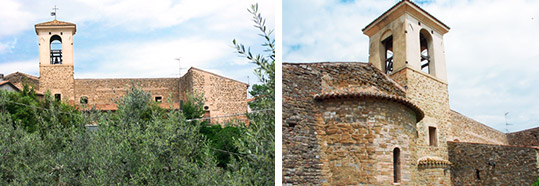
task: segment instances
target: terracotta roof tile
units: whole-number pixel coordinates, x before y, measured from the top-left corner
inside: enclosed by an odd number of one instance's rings
[[[40,23],[35,25],[36,26],[77,26],[73,23],[66,22],[62,21],[59,21],[55,19],[55,20],[47,22]]]

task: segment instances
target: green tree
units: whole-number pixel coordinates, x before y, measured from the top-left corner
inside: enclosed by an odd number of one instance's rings
[[[184,115],[186,119],[197,119],[202,118],[203,114],[205,113],[204,106],[204,96],[203,94],[199,94],[195,92],[191,93],[192,92],[187,92],[186,94],[186,98],[187,98],[183,104],[182,109],[183,115]]]
[[[230,179],[232,185],[275,185],[274,177],[275,145],[275,122],[274,118],[275,98],[275,41],[272,35],[273,30],[266,27],[265,20],[258,11],[258,5],[254,4],[248,11],[253,15],[253,21],[257,29],[262,33],[258,34],[266,40],[262,45],[265,49],[266,55],[260,54],[253,55],[249,48],[246,50],[244,45],[239,43],[234,39],[233,42],[238,53],[245,56],[249,60],[259,66],[255,69],[255,73],[258,77],[261,84],[255,86],[251,92],[252,96],[257,98],[250,106],[254,110],[260,111],[248,115],[250,125],[241,132],[242,135],[237,139],[236,144],[239,154],[238,161],[234,161],[230,164],[234,171],[230,172],[229,176],[236,179]]]

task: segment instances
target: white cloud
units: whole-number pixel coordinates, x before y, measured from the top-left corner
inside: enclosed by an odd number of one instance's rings
[[[18,1],[10,0],[1,0],[0,3],[1,4],[0,9],[0,19],[1,17],[0,26],[0,38],[1,38],[7,35],[16,34],[22,31],[27,29],[25,25],[31,25],[34,17],[30,12],[24,10],[24,8]]]
[[[211,67],[214,62],[224,58],[232,50],[229,46],[218,41],[199,38],[181,38],[183,39],[136,42],[128,42],[97,47],[87,51],[81,51],[82,56],[79,56],[79,63],[75,65],[80,68],[82,72],[77,74],[76,78],[89,77],[95,77],[94,75],[98,75],[97,77],[154,77],[173,76],[178,74],[178,63],[175,59],[181,56],[181,68],[188,68],[192,66],[202,68],[206,68]],[[85,66],[95,66],[94,70]],[[187,69],[184,69],[182,73],[185,73]]]
[[[12,41],[4,42],[5,43],[0,42],[0,54],[4,53],[9,52],[14,48],[17,42],[17,40],[15,37]]]
[[[33,60],[21,61],[14,61],[7,63],[0,63],[0,73],[7,75],[16,72],[22,72],[33,75],[38,76],[39,72],[39,60],[37,59],[31,59]]]

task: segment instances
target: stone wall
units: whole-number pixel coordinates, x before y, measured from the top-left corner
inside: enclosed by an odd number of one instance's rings
[[[115,105],[118,98],[124,97],[132,85],[142,88],[142,90],[149,92],[152,96],[152,100],[155,100],[155,96],[161,96],[163,104],[167,102],[169,98],[175,103],[177,104],[179,100],[178,97],[179,90],[178,89],[178,78],[133,78],[131,79],[126,78],[122,79],[75,79],[75,94],[76,105],[80,105],[80,100],[82,96],[87,96],[89,108],[94,105],[99,108],[111,108],[110,105]]]
[[[449,158],[452,163],[451,174],[451,181],[453,185],[498,185],[502,186],[509,185],[531,185],[536,181],[539,174],[537,159],[537,149],[528,147],[484,144],[455,142],[448,142]]]
[[[321,92],[320,72],[309,65],[305,64],[289,64],[283,63],[282,72],[283,77],[282,80],[283,87],[282,94],[283,105],[282,122],[282,162],[283,168],[282,172],[283,178],[283,185],[320,185],[323,178],[321,173],[322,165],[320,158],[320,149],[316,133],[315,116],[316,112],[314,103],[313,94]]]
[[[450,127],[448,133],[448,141],[467,142],[477,143],[496,144],[509,144],[506,134],[483,124],[461,114],[455,111],[451,110],[449,114],[450,116]]]
[[[529,146],[539,146],[539,128],[531,128],[533,129],[529,129],[517,132],[509,133],[507,134],[507,138],[509,145]]]
[[[417,141],[417,154],[420,159],[432,157],[447,161],[448,157],[446,139],[449,128],[448,124],[449,118],[448,114],[450,110],[449,103],[448,88],[446,83],[431,75],[413,69],[408,67],[404,67],[389,76],[406,89],[406,96],[411,102],[415,104],[425,113],[425,117],[417,125],[418,136]],[[450,175],[440,167],[434,167],[419,171],[418,179],[418,183],[423,184],[443,185],[450,182]],[[436,137],[437,145],[430,145],[429,140],[429,127],[436,127]]]
[[[402,104],[385,99],[361,96],[362,94],[369,95],[400,97],[404,95],[404,89],[379,70],[369,64],[361,63],[310,63],[306,64],[296,63],[283,63],[283,185],[314,185],[379,184],[388,185],[393,183],[392,150],[398,146],[402,151],[403,162],[402,169],[402,182],[408,184],[414,179],[416,159],[414,154],[416,113]],[[321,99],[315,100],[315,96],[320,94],[333,95],[360,95],[354,98],[349,97],[334,99]]]
[[[417,168],[416,163],[416,150],[415,141],[417,132],[415,127],[416,117],[413,111],[402,104],[388,100],[365,98],[344,98],[342,99],[330,99],[317,102],[320,114],[316,114],[317,128],[317,135],[321,151],[320,158],[323,165],[322,172],[326,179],[321,182],[330,185],[390,185],[394,183],[393,150],[399,147],[401,165],[399,183],[411,186],[415,178]]]
[[[61,94],[61,100],[67,103],[73,104],[75,103],[74,78],[74,74],[73,76],[74,69],[73,65],[66,65],[61,64],[57,65],[40,65],[40,74],[39,83],[40,91],[43,92],[50,91],[53,96],[56,94]]]
[[[246,113],[247,111],[247,84],[239,81],[228,78],[196,68],[190,68],[186,75],[186,86],[190,86],[190,88],[193,92],[204,93],[205,105],[208,108],[205,116],[215,117],[216,116],[226,116],[235,114]],[[237,119],[245,121],[245,117],[238,116],[240,117],[229,117],[212,119],[210,123],[218,123],[225,125],[229,120]]]

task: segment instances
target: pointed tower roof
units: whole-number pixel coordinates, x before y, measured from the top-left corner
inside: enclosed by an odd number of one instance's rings
[[[409,0],[402,0],[385,12],[380,16],[370,23],[364,28],[362,30],[365,35],[371,35],[375,33],[379,28],[381,22],[390,22],[395,19],[406,13],[410,15],[416,19],[427,24],[440,33],[444,34],[448,32],[450,28],[445,24],[424,10],[414,3]]]
[[[76,30],[76,24],[62,21],[59,21],[55,19],[56,20],[40,23],[35,25],[36,32],[37,34],[37,30],[41,28],[57,28],[62,27],[60,28],[72,27],[73,29],[73,34],[75,34]]]

